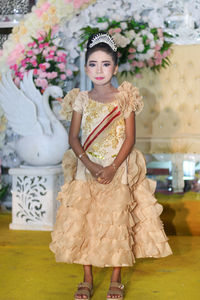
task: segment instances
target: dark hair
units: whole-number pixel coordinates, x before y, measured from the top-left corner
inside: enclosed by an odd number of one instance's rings
[[[89,38],[87,44],[87,48],[85,58],[85,65],[87,64],[89,57],[91,54],[99,50],[103,51],[111,56],[113,60],[115,66],[116,65],[118,64],[118,56],[117,51],[113,51],[113,49],[106,43],[102,42],[95,45],[91,48],[89,47],[92,42],[92,41],[99,33],[97,34],[92,34]],[[106,33],[104,32],[99,32],[104,34]]]

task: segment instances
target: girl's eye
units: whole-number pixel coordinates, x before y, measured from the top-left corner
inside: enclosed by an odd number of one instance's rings
[[[105,68],[106,67],[110,66],[110,63],[104,63]]]
[[[93,63],[89,63],[90,68],[91,67],[94,67],[96,65]]]

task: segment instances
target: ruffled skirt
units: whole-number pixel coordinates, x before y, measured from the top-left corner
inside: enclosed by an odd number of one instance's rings
[[[167,256],[172,254],[163,226],[159,216],[162,212],[162,206],[157,201],[153,195],[155,190],[155,182],[145,177],[146,170],[145,163],[143,156],[140,152],[134,149],[128,159],[128,185],[120,183],[119,179],[121,172],[120,167],[111,183],[107,185],[103,185],[89,177],[87,181],[73,180],[69,183],[65,183],[58,195],[58,199],[61,203],[58,211],[54,230],[52,233],[52,241],[49,248],[54,252],[57,262],[76,263],[86,265],[92,265],[100,267],[111,266],[131,266],[135,263],[135,258],[154,257],[158,258]]]

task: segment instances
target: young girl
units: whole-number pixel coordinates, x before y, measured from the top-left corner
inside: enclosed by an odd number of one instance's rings
[[[162,211],[162,207],[153,196],[155,189],[155,183],[145,177],[146,168],[143,155],[133,147],[135,142],[135,113],[139,113],[144,106],[137,88],[124,81],[117,89],[111,85],[112,76],[117,73],[117,48],[113,40],[108,34],[101,33],[91,37],[88,42],[86,55],[85,70],[88,76],[93,81],[93,90],[80,92],[79,89],[73,89],[65,98],[62,111],[69,118],[70,104],[73,109],[69,136],[69,140],[72,150],[67,151],[63,161],[66,182],[59,193],[58,198],[61,203],[57,215],[55,228],[52,234],[52,242],[49,247],[56,254],[56,261],[61,262],[82,264],[84,271],[83,282],[79,284],[75,299],[90,299],[93,291],[93,283],[92,266],[103,267],[113,267],[110,287],[107,294],[107,299],[123,299],[123,293],[124,287],[121,283],[121,267],[134,265],[135,258],[146,257],[163,257],[172,254],[159,216]],[[82,133],[80,142],[79,136],[80,128]]]

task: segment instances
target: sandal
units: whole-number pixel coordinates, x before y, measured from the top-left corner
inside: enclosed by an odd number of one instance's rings
[[[84,299],[89,300],[91,297],[93,293],[93,291],[92,284],[88,282],[83,282],[79,284],[76,292],[74,296],[74,299],[77,300]],[[83,295],[88,297],[86,298],[78,298],[78,295],[82,296],[83,296]]]
[[[122,300],[123,300],[124,290],[124,285],[119,282],[111,282],[110,285],[107,295],[107,300],[113,299]],[[108,295],[118,295],[121,297],[112,298],[108,298]],[[110,289],[114,287],[118,289]]]

